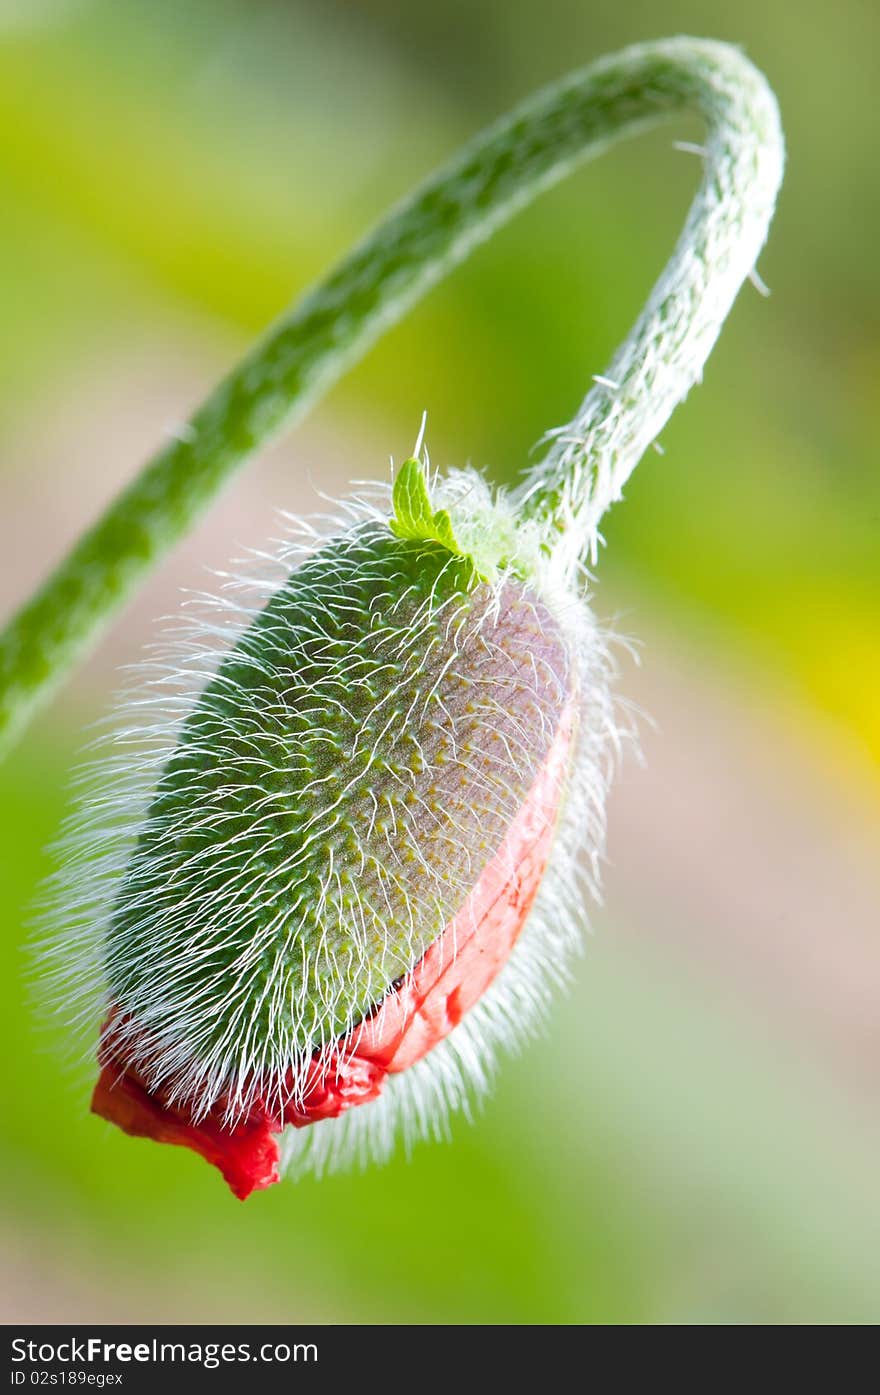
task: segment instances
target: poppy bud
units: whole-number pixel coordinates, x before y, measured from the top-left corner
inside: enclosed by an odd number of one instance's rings
[[[363,518],[303,559],[226,652],[178,729],[106,913],[101,950],[108,1002],[93,1109],[128,1132],[191,1147],[217,1166],[240,1198],[278,1179],[278,1134],[336,1119],[357,1105],[375,1109],[403,1072],[428,1070],[440,1042],[464,1028],[511,956],[539,893],[562,822],[580,823],[598,854],[609,720],[604,651],[578,600],[552,594],[537,565],[515,557],[515,525],[476,477],[459,476],[449,491],[451,509],[432,510],[420,462],[410,461],[397,476],[394,517]],[[518,985],[507,1010],[491,1003],[479,1033],[515,1037],[529,1025],[526,1001],[544,996],[541,984]],[[545,979],[560,976],[565,935],[545,909],[542,969]],[[575,788],[583,805],[567,811]]]

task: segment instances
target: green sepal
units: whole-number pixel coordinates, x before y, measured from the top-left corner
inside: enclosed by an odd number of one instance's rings
[[[463,556],[467,555],[456,539],[448,511],[444,509],[433,511],[422,463],[414,456],[403,463],[394,481],[392,501],[394,514],[389,524],[391,530],[398,538],[422,541],[433,541],[441,544],[454,554]]]

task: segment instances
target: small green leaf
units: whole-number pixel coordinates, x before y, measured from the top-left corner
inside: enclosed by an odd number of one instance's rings
[[[454,554],[462,556],[468,555],[456,540],[449,512],[444,509],[432,510],[423,466],[417,458],[411,458],[403,463],[395,479],[392,496],[394,513],[389,525],[393,532],[398,538],[438,542]]]
[[[393,490],[394,517],[390,525],[392,530],[399,538],[429,539],[434,537],[434,519],[423,468],[419,459],[411,458],[403,463],[395,479]]]

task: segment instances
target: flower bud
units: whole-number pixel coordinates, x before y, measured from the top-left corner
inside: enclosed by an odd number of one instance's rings
[[[106,916],[102,952],[108,1002],[93,1109],[130,1133],[190,1146],[219,1168],[237,1196],[278,1180],[278,1136],[378,1101],[392,1079],[426,1059],[480,1002],[513,951],[538,894],[576,773],[581,723],[608,715],[585,663],[580,607],[548,601],[535,579],[496,554],[506,535],[484,503],[481,540],[468,549],[456,540],[465,514],[430,510],[420,466],[409,461],[395,491],[395,518],[370,518],[329,539],[295,569],[222,658],[176,735]],[[590,769],[598,790],[586,790],[582,819],[600,819],[605,776],[596,776],[595,751],[608,734],[593,732]]]

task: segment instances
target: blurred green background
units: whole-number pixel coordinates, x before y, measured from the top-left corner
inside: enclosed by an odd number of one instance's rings
[[[879,293],[876,70],[880,9],[870,0],[785,5],[589,0],[448,0],[440,6],[380,0],[0,0],[0,574],[0,608],[10,610],[261,326],[460,140],[540,83],[625,42],[684,31],[741,41],[778,90],[791,157],[777,221],[759,267],[773,297],[745,288],[701,386],[663,435],[666,456],[646,458],[607,524],[595,608],[643,643],[641,669],[625,663],[621,686],[656,723],[643,725],[644,767],[628,759],[612,800],[607,894],[573,985],[538,1043],[526,1045],[475,1122],[455,1121],[450,1144],[424,1145],[382,1169],[279,1187],[240,1206],[195,1155],[126,1139],[87,1114],[88,1073],[67,1068],[59,1035],[30,1000],[23,942],[28,911],[87,723],[106,709],[118,673],[205,570],[277,532],[275,509],[320,509],[316,492],[380,474],[410,449],[425,407],[433,462],[473,462],[511,479],[542,432],[567,418],[629,324],[669,252],[699,171],[673,144],[699,127],[668,127],[588,167],[505,229],[374,351],[290,440],[239,478],[194,537],[166,563],[73,684],[0,771],[3,1108],[0,1302],[5,1320],[636,1322],[875,1321],[880,1319],[880,706],[880,473],[876,463]]]

